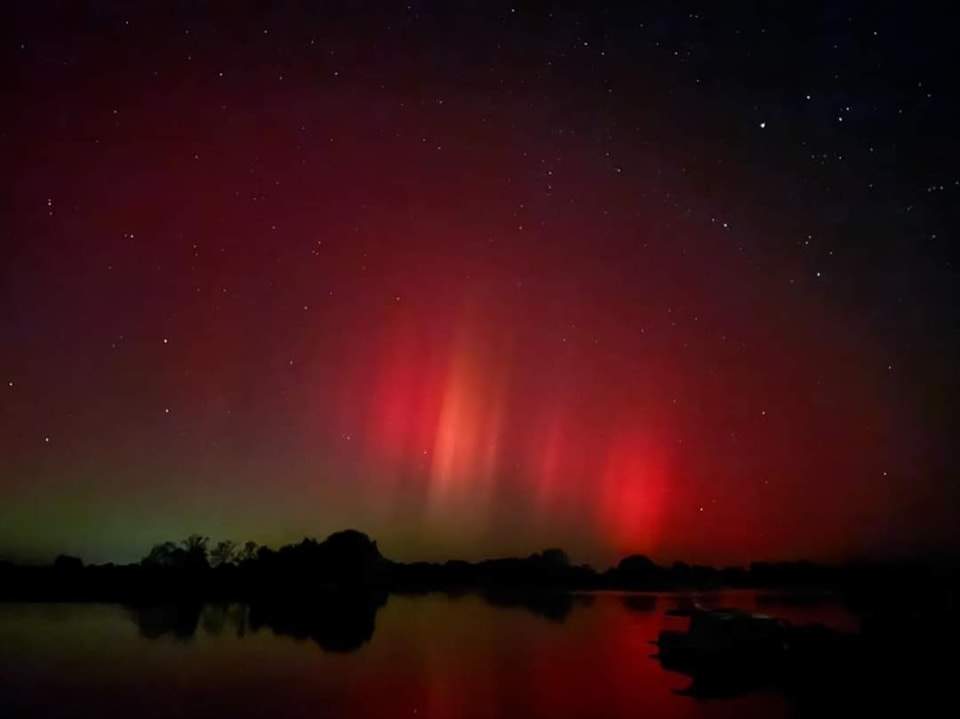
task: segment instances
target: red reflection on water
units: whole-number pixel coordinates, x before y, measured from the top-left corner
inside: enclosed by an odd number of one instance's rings
[[[149,638],[139,633],[125,608],[101,605],[0,605],[0,705],[10,710],[5,716],[31,717],[178,716],[187,719],[215,716],[246,717],[428,717],[436,719],[523,717],[562,719],[569,717],[719,718],[782,717],[790,713],[785,698],[773,692],[757,692],[730,699],[700,701],[676,694],[690,683],[688,677],[662,670],[651,643],[662,629],[684,621],[664,616],[666,611],[692,599],[689,595],[625,595],[610,593],[577,599],[560,622],[528,609],[494,607],[477,596],[392,596],[376,616],[376,630],[371,640],[350,653],[326,652],[316,643],[246,626],[243,612],[210,606],[202,611],[194,636]],[[853,628],[853,618],[834,603],[790,607],[788,612],[795,621],[823,621],[836,627]],[[756,610],[759,602],[752,592],[735,592],[695,597],[700,603]]]

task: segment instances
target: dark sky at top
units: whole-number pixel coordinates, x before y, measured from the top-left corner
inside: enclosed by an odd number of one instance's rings
[[[913,3],[605,3],[10,2],[3,5],[0,146],[5,180],[0,219],[0,555],[34,559],[69,550],[93,560],[133,560],[154,542],[194,532],[275,543],[352,526],[366,530],[395,558],[477,557],[564,545],[575,559],[603,564],[626,552],[711,562],[926,554],[957,549],[957,352],[956,239],[960,185],[956,30],[933,6]]]

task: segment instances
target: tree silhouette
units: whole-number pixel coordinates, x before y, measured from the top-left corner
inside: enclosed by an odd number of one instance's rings
[[[148,554],[141,562],[146,566],[168,568],[175,568],[182,565],[181,555],[185,552],[174,543],[167,541],[153,546]]]
[[[239,551],[239,562],[248,562],[256,559],[259,547],[257,543],[253,541],[247,541]]]
[[[211,538],[198,534],[192,534],[182,541],[183,548],[186,554],[185,559],[185,567],[191,569],[202,569],[210,567],[208,557],[209,553],[208,546]]]
[[[209,538],[201,535],[194,534],[181,541],[180,544],[168,541],[153,546],[148,554],[141,562],[143,566],[155,568],[178,569],[204,569],[209,567],[208,550]]]
[[[215,545],[209,554],[210,564],[214,567],[224,566],[234,563],[238,556],[238,548],[235,542],[231,540],[222,540]]]
[[[60,554],[56,557],[53,564],[53,567],[61,571],[74,571],[82,570],[84,565],[82,559],[73,556]]]
[[[540,555],[543,562],[545,564],[556,567],[566,567],[570,565],[570,561],[568,555],[563,549],[555,548],[550,548],[542,551]]]

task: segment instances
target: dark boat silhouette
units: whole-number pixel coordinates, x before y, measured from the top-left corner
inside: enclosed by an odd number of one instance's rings
[[[655,642],[659,649],[657,657],[665,669],[685,674],[693,679],[690,686],[676,693],[704,699],[736,696],[753,690],[776,685],[781,677],[788,655],[790,627],[786,622],[775,618],[734,609],[705,609],[697,607],[670,611],[668,615],[690,617],[687,631],[663,630]]]
[[[856,637],[820,625],[798,626],[778,618],[734,609],[707,609],[697,606],[690,609],[673,610],[667,615],[689,617],[687,631],[663,630],[654,644],[660,649],[657,657],[664,668],[692,677],[692,684],[678,693],[699,698],[713,698],[734,696],[758,689],[778,687],[803,690],[805,686],[820,684],[825,677],[838,674],[842,667],[851,663],[857,648]]]
[[[781,657],[789,645],[790,625],[783,620],[760,614],[754,614],[735,609],[706,609],[696,607],[689,609],[671,610],[667,615],[690,617],[687,631],[665,630],[661,632],[656,643],[660,651],[660,658],[665,664],[674,661],[696,663],[714,661],[764,661]]]

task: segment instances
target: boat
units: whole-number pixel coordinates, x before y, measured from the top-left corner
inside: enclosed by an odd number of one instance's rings
[[[859,664],[860,650],[856,635],[848,634],[819,625],[797,626],[779,618],[732,609],[707,609],[695,607],[667,612],[672,616],[689,617],[687,631],[663,630],[654,644],[660,649],[657,657],[664,668],[690,676],[693,683],[676,693],[699,698],[728,697],[763,688],[777,687],[806,692],[810,686],[828,686],[831,679],[842,675],[847,667]]]
[[[688,609],[672,610],[667,615],[690,617],[687,631],[663,630],[655,643],[659,648],[659,657],[666,664],[676,663],[681,664],[736,660],[752,662],[764,662],[782,658],[788,647],[790,626],[787,622],[770,616],[751,613],[735,609],[708,609],[695,607]]]

